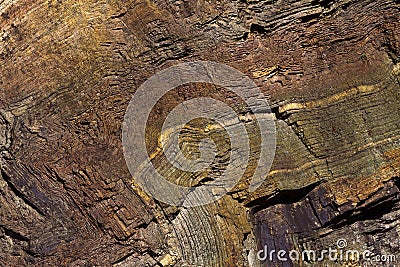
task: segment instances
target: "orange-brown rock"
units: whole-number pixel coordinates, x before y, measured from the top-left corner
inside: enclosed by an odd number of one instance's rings
[[[177,1],[105,1],[3,0],[0,6],[0,266],[303,266],[359,266],[362,262],[314,261],[309,258],[298,261],[259,261],[255,253],[266,245],[271,249],[325,249],[336,246],[337,240],[346,239],[349,249],[369,250],[378,255],[394,255],[400,263],[400,89],[400,8],[398,0],[335,0],[267,1],[263,0]],[[195,208],[182,208],[165,205],[150,197],[137,186],[127,168],[122,150],[121,131],[125,110],[136,89],[153,74],[175,64],[195,60],[205,60],[223,63],[238,69],[253,79],[264,93],[271,106],[277,129],[277,149],[273,165],[263,184],[254,192],[248,191],[248,177],[244,177],[234,190],[215,203]],[[184,100],[196,95],[210,95],[223,100],[230,96],[220,88],[203,84],[193,84],[178,88],[163,98],[153,120],[155,126],[159,125],[166,112]],[[370,266],[393,266],[397,263],[380,262]],[[241,102],[233,97],[230,104]],[[148,147],[155,150],[157,142]],[[160,159],[159,166],[167,163]]]

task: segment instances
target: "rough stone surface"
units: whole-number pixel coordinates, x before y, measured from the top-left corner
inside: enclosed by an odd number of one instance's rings
[[[336,246],[337,239],[346,239],[349,248],[370,250],[381,255],[395,255],[400,263],[400,200],[400,8],[398,0],[330,0],[272,1],[256,0],[182,1],[172,0],[106,1],[0,0],[0,266],[360,266],[358,262],[314,262],[310,259],[294,262],[260,262],[255,257],[256,252],[266,245],[271,249],[325,249]],[[121,127],[125,110],[136,89],[153,74],[177,63],[194,60],[209,60],[231,65],[253,78],[271,104],[277,127],[277,152],[273,166],[263,185],[256,192],[248,192],[248,174],[229,195],[210,205],[189,209],[167,206],[149,197],[136,186],[126,166],[122,151]],[[197,84],[185,86],[169,93],[161,101],[152,122],[157,127],[170,108],[195,95],[213,95],[225,100],[230,95],[213,86]],[[187,177],[189,185],[198,184],[206,177]],[[369,266],[391,266],[395,264],[380,262]],[[161,157],[158,167],[169,166]],[[157,143],[150,143],[149,150],[156,149]],[[232,104],[241,102],[233,97]],[[161,134],[151,128],[155,136]]]

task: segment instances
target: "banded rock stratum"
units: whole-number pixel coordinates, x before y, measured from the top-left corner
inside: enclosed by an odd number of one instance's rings
[[[167,0],[110,1],[0,0],[0,266],[322,266],[360,266],[357,262],[312,262],[308,259],[298,262],[259,262],[253,252],[265,247],[290,250],[323,249],[336,246],[337,239],[346,239],[348,249],[369,250],[381,255],[395,255],[400,262],[400,4],[398,0],[242,0],[194,1]],[[254,80],[270,104],[277,130],[277,147],[274,163],[263,184],[254,193],[248,190],[249,174],[232,191],[215,203],[195,208],[180,208],[166,205],[150,197],[138,187],[128,170],[122,151],[121,128],[126,108],[136,89],[152,75],[174,64],[196,60],[215,61],[236,68]],[[234,95],[210,84],[188,84],[166,94],[155,110],[149,130],[149,153],[157,152],[158,127],[168,112],[181,102],[194,96],[213,96],[235,105],[241,102]],[[188,175],[182,183],[193,185],[207,183],[207,173],[194,177]],[[199,135],[205,135],[200,121],[187,129]],[[160,156],[157,160],[158,167],[168,173],[168,163]],[[213,171],[224,171],[223,157],[222,162],[215,165]],[[372,266],[393,266],[394,263],[372,263]],[[257,135],[253,135],[250,143],[257,143]],[[230,149],[222,143],[221,150]]]

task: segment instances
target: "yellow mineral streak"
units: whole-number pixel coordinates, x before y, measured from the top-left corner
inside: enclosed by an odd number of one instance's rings
[[[253,72],[252,74],[254,78],[259,78],[267,76],[270,77],[274,75],[277,71],[279,67],[277,66],[271,66],[273,67],[268,67],[262,70]]]
[[[290,110],[292,111],[296,110],[309,109],[321,107],[328,106],[333,104],[355,96],[361,94],[368,94],[373,92],[379,89],[379,86],[371,85],[360,85],[360,86],[352,88],[346,91],[341,92],[331,96],[324,98],[303,103],[289,103],[283,106],[279,107],[279,112],[282,113]]]

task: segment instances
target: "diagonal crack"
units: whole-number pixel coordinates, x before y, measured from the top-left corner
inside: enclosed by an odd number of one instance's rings
[[[288,119],[291,115],[291,113],[285,112],[279,112],[279,106],[276,107],[272,108],[271,109],[272,113],[275,114],[276,119],[285,122],[287,125],[295,134],[313,157],[317,159],[323,159],[324,157],[319,156],[312,150],[310,146],[307,142],[303,135],[293,126],[297,126],[296,122],[292,123],[290,123],[287,121]]]
[[[16,196],[23,200],[25,204],[29,206],[33,209],[38,213],[43,216],[45,216],[45,214],[33,203],[14,185],[11,180],[11,178],[2,168],[0,172],[1,176],[7,184],[9,188],[13,191]]]

